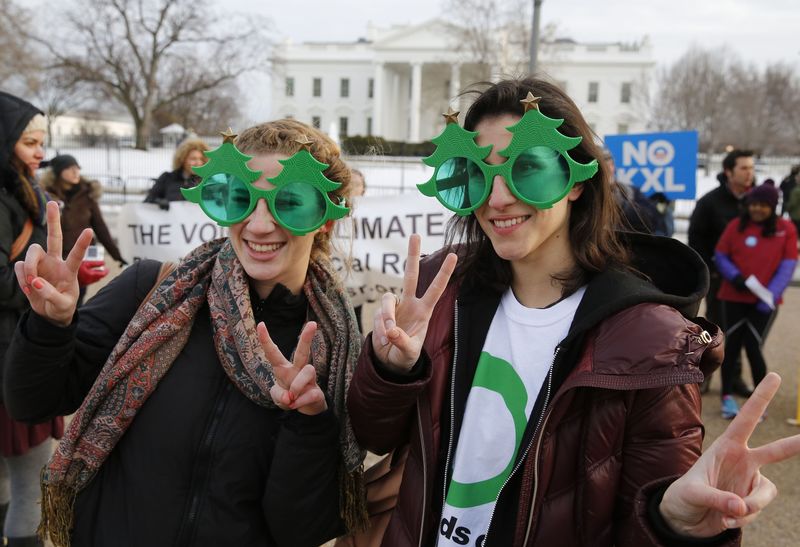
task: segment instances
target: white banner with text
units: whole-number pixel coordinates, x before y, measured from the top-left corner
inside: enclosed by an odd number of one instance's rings
[[[387,291],[400,293],[409,237],[413,233],[421,234],[423,254],[434,252],[443,246],[446,225],[452,214],[434,199],[424,198],[415,192],[396,196],[370,196],[357,198],[354,215],[337,222],[334,239],[334,261],[347,287],[354,305],[359,305],[377,300]],[[121,209],[118,229],[120,250],[124,258],[136,260],[147,258],[163,261],[176,261],[202,243],[228,235],[228,229],[220,227],[206,216],[196,204],[185,202],[172,202],[169,211],[160,210],[155,204],[126,204]],[[351,261],[350,272],[344,271],[348,256]]]

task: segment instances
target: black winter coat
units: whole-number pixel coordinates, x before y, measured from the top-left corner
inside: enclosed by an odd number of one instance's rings
[[[712,274],[717,274],[713,259],[715,247],[728,223],[739,215],[741,211],[741,200],[732,194],[727,185],[727,179],[722,173],[717,176],[720,186],[706,194],[696,202],[695,208],[690,217],[688,232],[688,245],[701,256]]]
[[[248,400],[227,377],[216,355],[208,307],[203,307],[196,318],[188,342],[93,480],[76,498],[72,546],[136,547],[143,546],[316,546],[340,533],[338,473],[339,461],[338,424],[331,410],[312,416],[261,407]],[[7,407],[18,420],[33,421],[52,415],[71,413],[79,406],[128,323],[157,278],[159,263],[147,260],[131,266],[80,309],[70,328],[56,327],[32,312],[23,318],[8,354],[14,355],[14,365],[6,371]],[[288,297],[272,296],[266,300],[268,312],[262,317],[284,353],[291,352],[305,318],[306,300],[287,306],[294,312],[286,314]]]
[[[30,120],[40,112],[30,104],[10,95],[0,92],[0,360],[2,360],[21,314],[29,308],[28,301],[17,282],[10,254],[13,243],[20,234],[29,214],[15,194],[19,181],[19,175],[11,166],[10,160],[16,143]],[[31,244],[38,243],[44,247],[46,243],[46,231],[44,227],[35,223],[33,232],[28,244],[16,260],[24,259],[27,249]]]
[[[66,190],[57,183],[51,169],[41,178],[41,183],[52,199],[58,200],[61,210],[61,220],[63,239],[63,256],[66,257],[85,228],[92,228],[96,239],[100,242],[111,257],[118,262],[123,260],[119,250],[111,235],[102,215],[99,205],[99,201],[102,190],[99,182],[81,177],[80,182]]]
[[[173,171],[162,173],[155,182],[149,191],[144,201],[146,203],[156,203],[161,205],[173,201],[181,201],[185,200],[181,192],[181,188],[190,188],[199,184],[201,179],[194,174],[186,178],[181,167]]]

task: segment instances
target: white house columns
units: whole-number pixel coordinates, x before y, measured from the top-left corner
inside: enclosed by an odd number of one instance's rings
[[[384,114],[383,111],[384,107],[383,103],[384,85],[384,64],[380,62],[374,64],[373,98],[372,96],[373,106],[373,123],[372,131],[374,135],[384,135],[383,118]]]
[[[422,63],[412,63],[411,92],[410,119],[410,127],[409,142],[420,142],[421,99],[421,93]]]
[[[458,63],[453,63],[451,66],[451,71],[449,91],[450,99],[450,106],[455,110],[459,110],[459,103],[460,101],[458,95],[461,87],[460,76],[461,65]]]

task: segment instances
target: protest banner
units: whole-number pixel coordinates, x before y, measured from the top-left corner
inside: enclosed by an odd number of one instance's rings
[[[696,199],[696,180],[698,135],[695,131],[660,133],[614,135],[606,136],[605,145],[613,157],[616,169],[615,177],[618,182],[638,187],[646,196],[658,192],[664,193],[669,199]]]
[[[445,226],[453,214],[433,199],[425,199],[414,193],[393,196],[356,197],[353,216],[337,221],[333,237],[334,252],[333,261],[344,281],[354,305],[377,301],[387,291],[399,294],[401,290],[409,235],[416,233],[421,235],[423,253],[431,253],[443,246]],[[125,204],[120,212],[118,231],[120,252],[126,257],[136,260],[148,258],[163,261],[176,261],[202,243],[228,235],[228,229],[219,226],[207,217],[197,205],[186,202],[172,202],[169,210],[165,211],[152,204]]]

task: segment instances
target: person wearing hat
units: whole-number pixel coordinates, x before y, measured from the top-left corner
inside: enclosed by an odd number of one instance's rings
[[[31,306],[16,280],[13,263],[24,258],[28,248],[35,244],[46,246],[45,211],[46,197],[36,180],[35,173],[44,157],[45,118],[37,108],[15,96],[0,91],[0,363],[5,370],[7,350],[19,319]],[[39,473],[48,460],[52,451],[51,438],[60,438],[63,433],[63,419],[59,417],[31,426],[11,419],[3,403],[0,407],[0,467],[7,471],[8,487],[0,490],[10,491],[10,498],[0,499],[0,521],[6,546],[32,546],[41,545],[35,534],[40,518],[38,503],[40,496]]]
[[[796,229],[793,223],[776,215],[779,193],[774,184],[763,184],[752,189],[745,197],[746,211],[727,225],[716,247],[715,262],[723,280],[717,295],[723,306],[726,322],[726,336],[725,355],[722,367],[722,418],[731,419],[738,413],[738,405],[733,396],[734,367],[743,345],[746,351],[755,386],[766,376],[766,364],[761,349],[783,292],[791,280],[798,258]],[[758,289],[753,278],[768,290],[763,297],[757,296],[753,289]]]
[[[49,163],[50,167],[42,177],[42,184],[52,198],[59,203],[63,236],[64,259],[85,228],[92,228],[96,239],[100,242],[111,257],[123,266],[127,264],[112,237],[103,218],[99,205],[99,201],[102,191],[100,183],[94,180],[88,180],[81,175],[81,167],[73,156],[65,154],[55,156]],[[87,286],[108,274],[103,261],[84,261],[80,279],[81,290],[78,304],[82,303]]]

